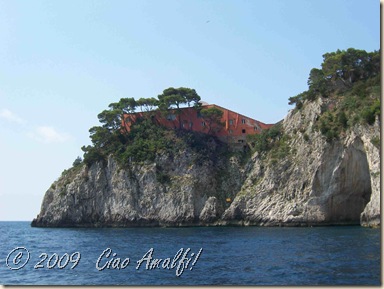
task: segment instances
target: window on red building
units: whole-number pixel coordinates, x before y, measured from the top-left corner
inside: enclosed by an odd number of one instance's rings
[[[242,129],[242,133],[246,133],[246,130],[244,129]]]
[[[167,120],[168,120],[172,121],[176,119],[176,115],[172,114],[168,114],[170,115],[167,115]]]

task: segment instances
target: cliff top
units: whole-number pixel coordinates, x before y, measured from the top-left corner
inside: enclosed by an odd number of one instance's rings
[[[207,142],[209,138],[201,136],[198,132],[186,132],[182,133],[175,131],[185,125],[180,119],[182,109],[186,107],[194,108],[202,113],[206,132],[219,131],[223,126],[227,126],[231,121],[223,122],[223,110],[216,107],[203,106],[201,99],[194,89],[182,87],[178,88],[171,87],[166,89],[156,98],[123,98],[118,102],[109,104],[109,109],[103,111],[98,115],[101,125],[93,127],[89,130],[92,146],[82,147],[84,154],[84,162],[88,165],[100,160],[104,160],[112,153],[123,163],[133,159],[137,161],[153,160],[158,152],[169,152],[182,149],[207,147],[200,141]],[[308,90],[289,98],[289,104],[296,105],[291,113],[299,113],[304,106],[321,98],[321,111],[314,121],[313,130],[321,132],[328,142],[337,139],[349,129],[357,124],[366,123],[372,125],[380,113],[380,51],[369,52],[351,48],[324,54],[320,69],[314,68],[310,71],[308,81]],[[267,130],[262,130],[270,126],[263,127],[256,133],[249,133],[247,129],[243,128],[238,131],[248,136],[246,140],[253,151],[263,152],[275,149],[279,152],[276,157],[284,155],[288,138],[284,133],[281,122]],[[156,123],[154,115],[160,113],[166,119],[170,110],[175,113],[171,117],[179,120],[173,131]],[[142,117],[136,121],[134,125],[125,123],[127,114],[136,113],[138,108],[146,117]],[[309,140],[310,135],[306,133],[304,137]],[[257,126],[253,125],[252,129],[257,130]],[[76,161],[81,163],[81,158]]]

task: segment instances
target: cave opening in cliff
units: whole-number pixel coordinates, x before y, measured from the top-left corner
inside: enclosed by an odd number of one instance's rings
[[[335,183],[335,193],[329,198],[330,217],[332,223],[347,224],[360,224],[360,216],[369,201],[372,193],[370,172],[366,154],[361,140],[356,140],[351,146],[346,149],[345,154],[339,166],[334,175],[337,180]]]

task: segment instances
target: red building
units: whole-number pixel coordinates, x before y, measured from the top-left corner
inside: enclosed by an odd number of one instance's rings
[[[213,104],[209,105],[202,105],[202,108],[209,108],[214,107],[220,109],[223,113],[221,121],[223,125],[219,126],[215,125],[213,130],[208,120],[204,119],[201,114],[196,108],[192,107],[181,108],[179,112],[175,109],[168,110],[166,114],[156,111],[153,112],[157,122],[161,125],[170,128],[178,129],[178,128],[211,134],[216,136],[220,139],[236,147],[242,148],[245,144],[247,135],[260,133],[262,130],[267,129],[273,125],[271,124],[266,124],[251,118],[219,106]],[[127,114],[126,117],[127,130],[130,131],[130,127],[136,120],[136,119],[148,114],[150,112],[138,112],[140,113]]]

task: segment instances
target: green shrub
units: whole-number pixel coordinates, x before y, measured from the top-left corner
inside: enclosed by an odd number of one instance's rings
[[[375,136],[373,137],[372,137],[370,141],[371,141],[371,142],[376,148],[380,149],[380,138],[379,136]]]
[[[86,146],[88,147],[83,146],[82,149],[84,152],[84,163],[89,167],[94,163],[100,161],[106,161],[106,157],[102,151],[101,149],[91,146]]]
[[[337,131],[336,131],[332,129],[328,130],[325,134],[326,139],[329,143],[330,142],[333,140],[338,139],[338,135]]]
[[[374,124],[376,117],[376,116],[380,116],[381,111],[380,110],[380,100],[378,99],[376,99],[371,105],[367,106],[362,110],[361,115],[361,116],[364,120],[364,121],[370,125]]]
[[[64,197],[66,195],[66,191],[65,188],[62,188],[59,193],[60,198],[61,197]]]
[[[79,155],[75,160],[72,165],[74,167],[81,165],[82,161],[82,159]]]
[[[361,113],[361,115],[365,122],[366,122],[371,125],[373,124],[375,120],[375,116],[374,112],[372,112],[369,108],[365,108]]]
[[[339,125],[340,124],[344,129],[348,127],[348,120],[346,115],[344,111],[339,111],[337,115],[337,120]]]
[[[170,179],[169,175],[165,174],[167,173],[161,172],[160,171],[156,173],[156,180],[161,184],[166,185],[164,184],[169,184],[171,180]]]
[[[247,141],[250,145],[251,146],[253,151],[256,151],[260,153],[269,151],[270,150],[274,147],[277,142],[283,135],[282,127],[281,123],[279,123],[266,130],[263,130],[260,134],[250,135],[247,136]]]

